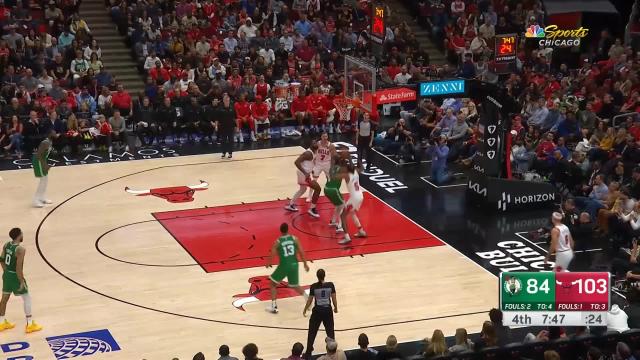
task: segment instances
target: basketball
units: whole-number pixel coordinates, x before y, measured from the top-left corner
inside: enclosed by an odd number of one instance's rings
[[[354,99],[352,99],[352,106],[355,108],[360,108],[361,106],[361,100],[356,98]]]

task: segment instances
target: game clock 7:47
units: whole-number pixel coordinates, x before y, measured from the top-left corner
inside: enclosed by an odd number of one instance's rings
[[[537,273],[517,272],[506,272],[500,274],[500,302],[502,311],[550,311],[555,310],[555,282],[554,274],[542,272]]]

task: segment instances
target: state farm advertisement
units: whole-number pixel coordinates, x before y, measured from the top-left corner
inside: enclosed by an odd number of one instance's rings
[[[416,101],[416,91],[408,88],[390,88],[376,91],[376,103],[379,104],[398,103],[396,102]]]

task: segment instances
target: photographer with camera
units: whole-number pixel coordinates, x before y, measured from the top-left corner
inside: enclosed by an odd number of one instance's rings
[[[432,156],[431,175],[431,179],[436,185],[440,185],[444,184],[450,180],[451,176],[447,169],[447,160],[449,152],[449,148],[447,145],[447,135],[440,135],[439,137],[433,138],[429,141],[429,145],[426,152]]]

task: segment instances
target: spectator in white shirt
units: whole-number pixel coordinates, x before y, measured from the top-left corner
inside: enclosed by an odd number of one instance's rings
[[[404,85],[408,83],[408,81],[412,78],[411,74],[407,72],[407,68],[404,64],[401,68],[401,72],[396,75],[394,79],[394,83],[398,85]]]
[[[218,58],[213,58],[213,63],[208,69],[209,78],[214,79],[216,74],[220,72],[221,78],[221,79],[225,79],[226,77],[226,67],[224,66],[220,63]]]
[[[152,68],[156,66],[156,62],[160,62],[162,65],[162,62],[160,58],[156,56],[156,52],[152,50],[145,59],[144,65],[143,66],[146,71],[148,71]]]
[[[202,57],[206,56],[209,52],[211,46],[204,36],[202,36],[198,41],[195,46],[195,49],[197,54]]]
[[[190,27],[198,25],[198,21],[196,17],[195,16],[194,17],[192,12],[191,12],[187,15],[183,16],[183,17],[181,20],[182,25],[186,28],[190,28]]]
[[[181,79],[179,81],[180,86],[181,90],[186,92],[188,90],[188,86],[191,81],[189,78],[189,74],[187,72],[183,72],[182,75]]]
[[[227,36],[223,41],[226,50],[230,53],[234,52],[235,47],[239,44],[237,40],[234,36],[234,32],[233,31],[229,31]]]
[[[280,43],[283,44],[284,49],[288,52],[294,51],[293,50],[294,44],[294,40],[291,32],[289,32],[281,37],[280,38]]]
[[[465,4],[463,0],[456,0],[451,3],[451,11],[453,16],[457,18],[457,17],[464,16],[465,8]]]
[[[628,322],[628,315],[615,303],[608,312],[606,321],[607,325],[607,331],[616,331],[621,333],[629,329]]]
[[[493,24],[491,24],[491,19],[487,17],[486,16],[484,23],[479,27],[478,32],[482,35],[484,39],[488,39],[490,42],[495,35],[495,28]]]
[[[247,18],[245,22],[245,24],[241,25],[238,30],[238,35],[239,37],[241,33],[245,33],[244,34],[247,39],[250,39],[256,36],[256,31],[258,30],[256,26],[252,24],[251,18]]]
[[[261,46],[259,51],[258,52],[259,56],[263,57],[267,66],[271,65],[275,60],[275,54],[273,49],[266,49],[262,46]]]
[[[479,55],[481,54],[488,49],[487,43],[485,39],[481,33],[478,33],[474,39],[472,41],[469,48],[473,54]]]

